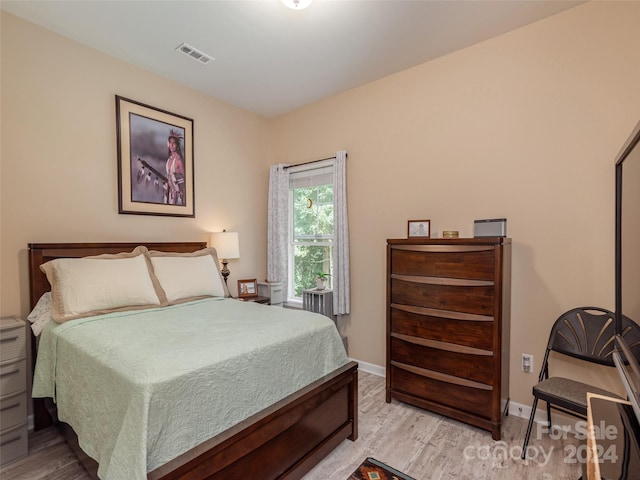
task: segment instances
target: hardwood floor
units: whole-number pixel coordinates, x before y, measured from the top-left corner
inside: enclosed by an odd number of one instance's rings
[[[546,435],[536,440],[535,429],[532,437],[530,453],[537,453],[537,459],[520,461],[519,454],[526,427],[525,419],[509,416],[504,423],[502,442],[492,441],[490,433],[396,401],[390,404],[385,403],[385,378],[359,372],[359,439],[355,442],[345,441],[303,478],[306,480],[346,480],[365,458],[371,456],[419,480],[441,480],[458,479],[481,480],[489,479],[504,480],[520,479],[535,480],[578,479],[581,474],[580,464],[570,462],[581,458],[580,442],[568,434],[567,439],[553,440]],[[0,479],[5,480],[89,480],[88,476],[64,440],[53,427],[30,434],[28,457],[0,468]]]
[[[580,463],[570,463],[575,457],[576,449],[584,449],[572,435],[563,440],[552,440],[545,433],[538,441],[534,428],[529,450],[530,454],[538,453],[538,458],[524,461],[519,458],[527,423],[526,419],[510,416],[503,422],[503,439],[499,442],[493,441],[490,433],[418,408],[394,401],[390,405],[385,402],[385,378],[359,372],[359,439],[355,442],[343,442],[307,475],[303,480],[345,480],[360,464],[364,458],[371,456],[419,480],[447,480],[452,479],[475,480],[511,480],[515,479],[542,480],[578,479],[582,475]]]
[[[24,480],[35,480],[39,479],[56,480],[90,480],[88,475],[64,439],[53,426],[36,432],[30,432],[29,439],[29,453],[27,457],[0,468],[0,479],[5,480],[17,479]]]

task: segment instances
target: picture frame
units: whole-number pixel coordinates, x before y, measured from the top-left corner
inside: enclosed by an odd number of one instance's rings
[[[118,214],[130,214],[187,217],[195,217],[193,130],[193,120],[187,117],[156,108],[139,102],[116,95],[116,118],[118,185]]]
[[[258,295],[257,283],[257,279],[244,279],[242,280],[238,280],[238,298],[242,298],[253,297]]]
[[[408,220],[408,238],[430,238],[430,220]]]

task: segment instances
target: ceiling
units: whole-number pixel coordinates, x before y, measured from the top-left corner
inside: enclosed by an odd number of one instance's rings
[[[1,0],[2,9],[89,46],[237,106],[267,117],[277,116],[321,99],[370,82],[558,13],[584,2],[571,0],[422,0],[316,0],[305,10],[295,11],[286,7],[278,0],[175,0],[171,1],[99,0]],[[175,50],[184,42],[215,59],[204,65]]]

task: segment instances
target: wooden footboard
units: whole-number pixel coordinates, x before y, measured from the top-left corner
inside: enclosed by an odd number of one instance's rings
[[[345,439],[356,440],[358,435],[357,424],[357,363],[350,363],[268,408],[151,472],[148,476],[149,480],[200,479],[234,479],[249,478],[294,480],[300,478]]]

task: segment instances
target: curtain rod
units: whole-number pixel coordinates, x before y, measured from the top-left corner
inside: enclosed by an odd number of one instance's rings
[[[317,160],[315,160],[301,163],[293,165],[288,165],[283,167],[284,170],[294,167],[301,166],[309,164],[321,162],[323,161],[336,159],[336,156],[326,158]],[[348,157],[348,154],[344,156]]]

